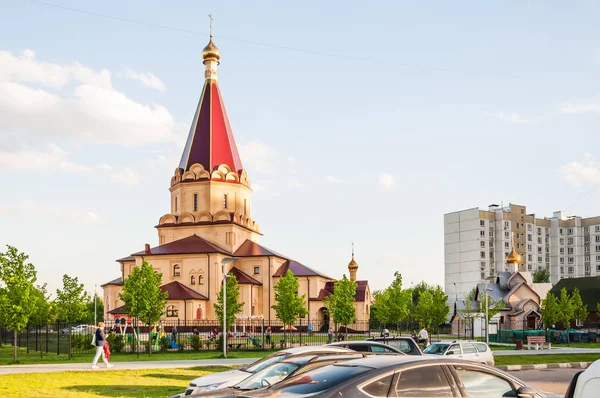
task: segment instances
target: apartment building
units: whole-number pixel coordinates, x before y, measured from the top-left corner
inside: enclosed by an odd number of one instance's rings
[[[487,210],[475,208],[444,214],[445,272],[445,290],[452,304],[456,299],[462,299],[480,282],[496,276],[500,272],[508,270],[505,260],[511,250],[511,240],[514,233],[515,247],[522,259],[518,270],[522,272],[531,272],[544,267],[549,269],[552,283],[556,284],[560,279],[600,275],[600,217],[583,218],[578,216],[566,216],[560,211],[554,213],[552,217],[537,218],[535,214],[528,213],[525,206],[512,204],[506,207],[491,204]]]

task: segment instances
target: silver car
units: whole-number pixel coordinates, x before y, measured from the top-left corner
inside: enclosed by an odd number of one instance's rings
[[[430,344],[423,352],[424,354],[435,355],[447,355],[466,360],[486,364],[493,367],[495,363],[493,352],[487,344],[482,342],[468,341],[453,341],[451,342],[438,342]]]

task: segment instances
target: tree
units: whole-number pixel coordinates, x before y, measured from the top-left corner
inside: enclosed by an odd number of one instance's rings
[[[7,245],[7,249],[6,253],[0,253],[0,280],[2,284],[0,286],[0,311],[3,323],[9,328],[13,330],[13,360],[17,363],[17,334],[26,327],[35,308],[35,300],[32,299],[35,294],[35,289],[34,284],[37,279],[35,268],[31,263],[26,263],[29,257],[25,254],[20,252],[14,247]]]
[[[162,278],[162,274],[154,272],[153,267],[144,259],[140,267],[135,266],[129,276],[125,279],[122,291],[119,296],[124,303],[129,316],[139,319],[151,329],[160,319],[164,311],[169,293],[161,291]],[[151,353],[151,347],[152,339],[148,338],[148,345],[149,353]]]
[[[473,333],[473,320],[477,317],[479,313],[479,308],[476,306],[475,297],[477,289],[476,287],[469,292],[465,298],[464,303],[464,309],[457,311],[460,319],[462,320],[464,324],[468,324],[471,328]]]
[[[386,290],[387,297],[386,298],[386,308],[388,320],[391,323],[398,323],[407,318],[409,314],[409,308],[411,301],[411,290],[402,290],[402,275],[398,272],[394,272],[394,279],[390,285]]]
[[[434,304],[433,295],[427,290],[421,292],[419,298],[419,302],[415,309],[415,313],[419,322],[422,327],[429,329],[431,324],[433,323],[433,315],[432,311]]]
[[[226,330],[222,331],[225,336],[227,331],[235,322],[237,313],[238,314],[243,311],[244,302],[239,302],[239,294],[240,296],[238,281],[234,275],[230,275],[227,279],[226,286]],[[223,286],[217,295],[217,299],[213,306],[217,318],[222,322],[223,316]]]
[[[306,308],[306,293],[301,296],[298,295],[299,287],[298,279],[288,268],[286,275],[282,277],[274,287],[276,304],[272,306],[276,313],[277,318],[283,322],[284,326],[284,331],[286,326],[295,324],[299,317],[304,317],[308,312]]]
[[[550,283],[550,274],[547,268],[543,267],[544,268],[538,268],[533,274],[533,283]]]
[[[66,273],[63,277],[63,289],[57,289],[55,303],[59,320],[69,323],[74,323],[80,321],[84,316],[86,308],[86,304],[89,299],[88,293],[86,292],[83,284],[79,282],[77,277],[69,277]]]
[[[353,322],[356,314],[354,305],[357,285],[353,280],[347,278],[345,274],[344,274],[342,279],[335,282],[333,294],[325,298],[325,304],[335,324],[340,324],[345,326],[345,333],[347,337],[347,325]]]
[[[548,291],[545,298],[542,301],[541,306],[541,310],[542,320],[544,327],[549,328],[553,327],[557,323],[559,314],[558,302],[556,297],[552,292]]]
[[[377,290],[373,292],[373,303],[370,309],[370,317],[376,319],[383,327],[389,323],[389,311],[387,311],[388,305],[388,293],[387,289],[383,290]]]
[[[573,317],[573,308],[572,301],[567,292],[566,288],[562,288],[558,300],[558,312],[557,321],[562,323],[567,331],[567,339],[570,347],[570,340],[568,330],[570,327],[570,322]]]
[[[47,284],[36,287],[32,293],[32,299],[35,301],[34,310],[30,318],[30,324],[36,326],[47,325],[55,319],[55,308],[53,304],[50,300],[50,296],[46,289]]]
[[[571,301],[573,309],[573,316],[576,321],[583,322],[587,320],[588,316],[587,306],[583,302],[578,288],[575,288],[571,295]]]
[[[89,301],[86,304],[86,308],[84,316],[81,320],[82,323],[93,324],[96,318],[98,320],[103,320],[104,308],[104,304],[102,299],[99,295],[95,294],[96,299],[96,303],[94,303],[94,297],[90,297]]]
[[[488,295],[488,293],[484,291],[479,293],[479,309],[481,313],[486,314],[486,308],[487,306],[488,321],[506,307],[504,300],[499,300],[494,303],[492,298]]]
[[[600,303],[597,303],[597,312],[600,316]]]
[[[447,306],[448,297],[440,286],[437,286],[433,292],[432,322],[436,326],[442,325],[447,319],[450,309],[448,305]]]

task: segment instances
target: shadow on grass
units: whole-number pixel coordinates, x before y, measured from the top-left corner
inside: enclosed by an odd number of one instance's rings
[[[176,386],[142,385],[129,386],[125,385],[80,385],[78,386],[71,386],[62,388],[65,390],[82,393],[89,393],[96,394],[101,397],[121,397],[128,398],[151,397],[161,397],[173,395],[180,393],[186,387]]]
[[[188,382],[192,380],[193,376],[191,377],[188,375],[165,374],[159,373],[148,373],[150,374],[146,374],[142,375],[145,377],[149,377],[163,379],[167,379],[181,381]]]

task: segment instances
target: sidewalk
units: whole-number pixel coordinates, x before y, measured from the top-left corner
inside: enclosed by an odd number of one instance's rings
[[[600,348],[571,348],[567,347],[553,348],[550,350],[546,349],[534,350],[536,349],[528,350],[527,349],[521,350],[498,350],[494,351],[494,347],[492,344],[490,347],[494,353],[495,356],[504,356],[527,355],[538,355],[561,354],[598,354],[600,358]]]
[[[114,366],[111,370],[159,369],[184,368],[203,366],[237,366],[251,363],[259,359],[257,358],[240,358],[238,359],[220,359],[198,360],[153,361],[125,362],[111,362]],[[19,365],[14,365],[0,366],[0,375],[30,373],[60,372],[67,371],[92,371],[91,367],[91,363],[62,363],[60,364]],[[93,371],[101,371],[105,366],[99,362],[100,370]]]

